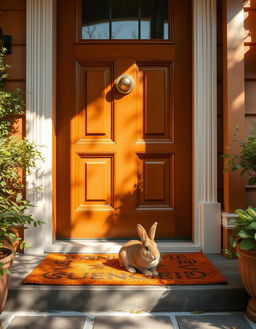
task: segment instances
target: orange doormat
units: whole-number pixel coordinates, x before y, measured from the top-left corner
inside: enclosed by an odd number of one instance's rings
[[[226,283],[225,279],[220,273],[209,261],[202,253],[163,253],[158,267],[159,277],[149,278],[140,273],[134,274],[120,268],[117,254],[49,254],[21,283],[28,284],[55,285],[183,285],[206,284],[213,284]]]

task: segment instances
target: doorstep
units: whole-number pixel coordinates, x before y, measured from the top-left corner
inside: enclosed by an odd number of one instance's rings
[[[181,312],[202,311],[206,312],[241,311],[245,310],[247,305],[248,297],[241,283],[238,269],[237,260],[228,260],[219,254],[215,255],[206,255],[209,259],[220,271],[224,275],[228,282],[227,284],[206,285],[172,286],[60,286],[28,285],[21,285],[21,281],[43,258],[43,256],[34,256],[17,254],[12,269],[9,293],[5,311],[34,311],[43,312],[57,310],[64,311],[87,312],[135,312],[139,311],[150,312]]]

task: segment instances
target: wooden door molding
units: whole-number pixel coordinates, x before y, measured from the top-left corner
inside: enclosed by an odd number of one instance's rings
[[[194,161],[194,194],[193,207],[194,211],[193,242],[189,243],[160,243],[160,249],[163,251],[203,250],[207,252],[218,252],[220,234],[218,230],[219,224],[219,205],[216,201],[217,188],[215,183],[217,175],[216,158],[215,153],[209,151],[209,147],[215,149],[217,144],[216,135],[217,129],[216,116],[216,82],[215,78],[216,66],[216,0],[193,0],[193,7],[193,54],[193,82],[194,88],[193,92],[194,106],[193,124],[194,128]],[[54,231],[52,202],[54,191],[52,193],[52,177],[54,177],[54,156],[51,151],[55,143],[54,135],[50,126],[54,120],[55,106],[55,74],[56,0],[27,0],[27,118],[27,137],[47,147],[42,151],[47,159],[46,170],[39,177],[37,172],[28,179],[29,184],[35,181],[45,188],[39,198],[29,196],[32,201],[36,201],[37,206],[33,213],[46,222],[45,226],[38,229],[36,235],[33,228],[25,231],[26,237],[31,246],[29,253],[64,250],[64,244],[56,244]],[[115,249],[116,244],[112,243],[102,245],[97,241],[84,247],[84,251],[94,250],[110,251]],[[206,164],[213,168],[209,173],[203,170]],[[205,133],[206,139],[202,140],[201,133]],[[207,211],[213,208],[209,218]],[[207,219],[211,220],[210,226]]]

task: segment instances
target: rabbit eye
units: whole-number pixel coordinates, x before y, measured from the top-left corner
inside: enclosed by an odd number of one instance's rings
[[[148,247],[145,248],[148,252],[149,248]]]

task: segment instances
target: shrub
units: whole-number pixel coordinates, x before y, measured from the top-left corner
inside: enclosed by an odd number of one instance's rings
[[[240,175],[249,174],[248,183],[250,185],[256,184],[256,123],[251,123],[251,128],[248,134],[247,140],[244,142],[238,139],[236,141],[240,147],[240,152],[237,154],[229,153],[222,155],[228,158],[228,161],[226,161],[226,169],[230,169],[233,171],[240,169]],[[237,139],[237,135],[236,136]]]
[[[23,113],[24,102],[23,102],[20,90],[8,91],[4,89],[6,80],[8,77],[7,70],[9,66],[5,62],[5,50],[3,47],[0,52],[0,247],[4,242],[12,245],[15,241],[20,240],[15,233],[15,225],[21,225],[26,228],[30,225],[38,226],[43,222],[33,218],[27,211],[32,205],[25,197],[25,176],[30,174],[32,169],[36,167],[38,160],[42,159],[42,156],[37,145],[27,139],[18,137],[12,135],[13,131],[13,121],[9,119],[14,115],[19,115]],[[21,246],[25,245],[25,241],[21,241]],[[1,262],[0,269],[1,271]]]

